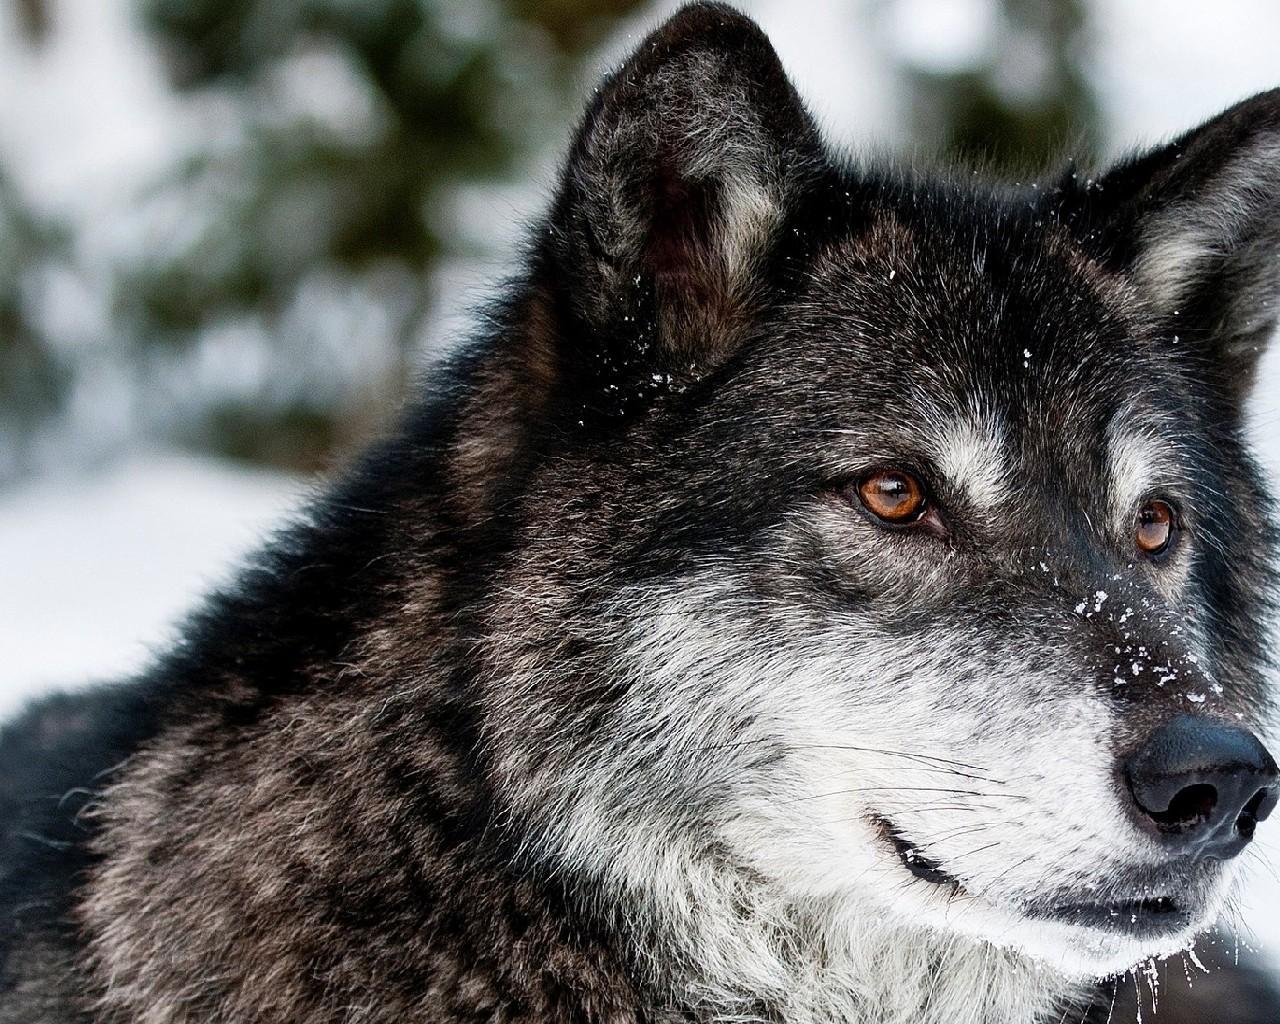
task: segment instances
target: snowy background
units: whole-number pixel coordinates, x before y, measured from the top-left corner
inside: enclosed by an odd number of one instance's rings
[[[163,432],[136,429],[130,389],[107,367],[81,375],[62,415],[39,431],[21,470],[0,477],[0,717],[34,693],[128,674],[165,643],[181,614],[304,499],[313,477],[277,461],[231,462],[197,446],[166,444]],[[70,0],[49,4],[55,29],[38,48],[23,40],[13,5],[0,0],[0,157],[31,208],[77,227],[74,272],[52,274],[42,284],[40,307],[67,347],[100,345],[111,324],[99,286],[106,253],[151,244],[139,185],[160,180],[176,152],[193,151],[231,116],[214,102],[177,94],[155,50],[138,27],[135,6],[122,0]],[[857,149],[903,149],[915,143],[902,132],[916,95],[903,88],[903,71],[946,76],[1004,45],[998,5],[988,0],[847,0],[823,3],[757,0],[740,4],[763,23],[812,108],[832,135]],[[1091,0],[1087,66],[1104,151],[1170,135],[1252,92],[1280,84],[1280,4],[1272,0],[1167,1]],[[431,310],[414,330],[413,361],[427,361],[466,329],[468,310],[503,266],[503,254],[545,193],[550,158],[568,130],[552,116],[545,146],[531,148],[516,172],[476,190],[456,189],[448,195],[451,225],[478,244],[430,265]],[[1243,922],[1280,969],[1280,830],[1263,828],[1270,864],[1256,866],[1241,904]],[[1280,485],[1280,354],[1267,359],[1250,415],[1258,452]],[[365,108],[340,71],[322,61],[294,69],[309,104],[333,121],[358,119]],[[579,97],[597,72],[633,43],[642,27],[677,4],[666,2],[630,11],[590,47],[575,73]],[[250,373],[221,336],[191,365],[206,378],[239,380]],[[349,302],[325,308],[348,334],[386,329],[368,310]],[[270,377],[272,364],[258,360],[253,372]]]

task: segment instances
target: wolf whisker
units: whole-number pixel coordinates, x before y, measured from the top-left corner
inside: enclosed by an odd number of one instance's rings
[[[1029,802],[1030,798],[1018,793],[989,793],[973,790],[942,787],[890,786],[862,786],[845,788],[817,794],[810,794],[795,798],[796,801],[805,801],[861,793],[879,792],[934,793],[943,793],[970,796],[982,799],[1004,799],[1025,802]]]
[[[988,771],[980,766],[927,754],[848,744],[831,744],[797,743],[791,745],[798,749],[821,749],[844,750],[901,757],[922,762],[933,762],[943,765],[953,766],[975,772],[984,772]]]

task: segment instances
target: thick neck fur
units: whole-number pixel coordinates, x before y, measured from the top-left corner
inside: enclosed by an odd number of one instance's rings
[[[700,1021],[784,1024],[1026,1024],[1057,1019],[1064,1009],[1081,1001],[1081,990],[1051,970],[1019,954],[965,937],[903,926],[870,907],[856,903],[803,906],[790,902],[763,877],[703,858],[689,858],[670,848],[648,851],[654,858],[629,893],[625,884],[613,899],[615,922],[643,975],[642,986],[653,993],[655,1013],[693,1014]]]

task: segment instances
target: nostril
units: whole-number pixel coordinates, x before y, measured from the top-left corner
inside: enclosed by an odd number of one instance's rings
[[[1243,808],[1235,824],[1236,830],[1242,837],[1250,840],[1253,836],[1258,822],[1267,819],[1276,802],[1276,795],[1274,789],[1265,788],[1258,791]]]
[[[1214,786],[1207,784],[1197,784],[1183,788],[1174,795],[1165,811],[1154,811],[1144,808],[1149,817],[1154,820],[1161,833],[1180,834],[1197,828],[1209,820],[1218,802],[1218,793]]]
[[[1254,798],[1257,802],[1255,817],[1258,822],[1265,821],[1270,815],[1280,800],[1280,795],[1274,785],[1262,788]]]

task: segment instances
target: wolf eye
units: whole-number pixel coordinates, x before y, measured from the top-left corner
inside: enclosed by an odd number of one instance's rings
[[[927,510],[927,502],[923,486],[912,474],[895,469],[885,469],[875,471],[864,477],[858,483],[858,495],[864,507],[879,519],[892,525],[903,525],[919,519]]]
[[[1159,555],[1167,550],[1173,538],[1175,514],[1172,508],[1166,501],[1154,500],[1147,503],[1139,510],[1135,532],[1136,543],[1140,550],[1149,555]]]

